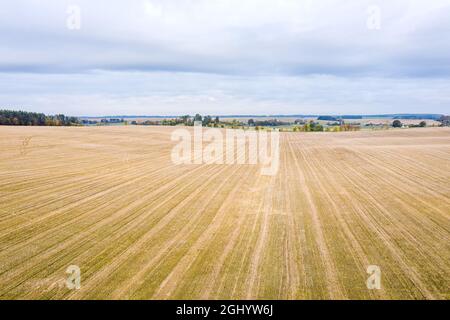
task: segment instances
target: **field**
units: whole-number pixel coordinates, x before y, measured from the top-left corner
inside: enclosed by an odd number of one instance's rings
[[[318,299],[450,299],[450,129],[436,128],[338,133],[281,133],[279,173],[274,176],[262,176],[257,165],[173,165],[170,156],[174,143],[169,140],[173,127],[112,126],[108,127],[0,127],[0,299]],[[71,290],[65,287],[66,270],[72,264],[81,268],[81,290]],[[379,266],[381,273],[381,290],[369,290],[366,285],[369,265]]]

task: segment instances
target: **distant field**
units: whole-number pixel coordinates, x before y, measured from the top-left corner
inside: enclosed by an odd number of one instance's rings
[[[276,119],[280,121],[290,122],[292,123],[299,119],[302,119],[307,121],[312,120],[317,121],[317,117],[311,117],[307,118],[303,117],[266,117],[250,118],[252,117],[244,118],[246,117],[240,118],[224,117],[220,120],[227,121],[237,120],[246,123],[250,119],[252,119],[260,121]],[[358,123],[364,125],[369,123],[374,124],[387,124],[391,125],[394,119],[384,118],[365,118],[363,119],[344,119],[345,123]],[[421,121],[425,121],[427,124],[427,126],[439,126],[440,122],[434,120],[426,119],[400,119],[401,122],[406,125],[418,125]],[[320,120],[319,122],[323,124],[332,123],[336,121],[326,121]]]
[[[394,120],[395,119],[375,118],[367,118],[363,119],[359,119],[345,120],[346,122],[351,123],[359,123],[363,125],[370,123],[373,124],[387,124],[391,125]],[[403,124],[408,125],[417,125],[424,120],[427,124],[427,126],[439,126],[440,122],[434,120],[426,119],[399,119]]]
[[[279,173],[274,177],[261,176],[257,165],[208,165],[174,166],[169,155],[174,144],[169,140],[173,127],[119,126],[115,127],[0,127],[0,298],[27,299],[233,299],[450,299],[450,128],[436,128],[338,133],[282,133]],[[65,272],[69,264],[81,267],[81,289],[72,291],[60,284],[67,276]],[[368,265],[378,265],[382,271],[381,290],[367,290]]]
[[[227,122],[232,122],[234,119],[242,123],[247,123],[250,118],[256,121],[266,121],[276,119],[282,122],[294,123],[297,120],[312,121],[310,120],[316,121],[323,125],[334,122],[336,121],[325,121],[323,120],[317,121],[317,117],[291,117],[261,116],[256,117],[219,117],[220,121]],[[345,123],[352,124],[360,124],[364,130],[366,124],[377,125],[386,125],[390,126],[395,119],[388,118],[365,118],[363,119],[344,119]],[[427,126],[431,127],[435,126],[439,126],[441,123],[437,121],[428,119],[400,119],[401,122],[406,125],[418,125],[420,122],[425,121]],[[146,121],[152,121],[159,122],[165,120],[171,119],[175,119],[177,117],[163,117],[165,118],[157,117],[150,117],[146,118],[138,117],[132,117],[124,119],[129,122],[135,121],[140,124]],[[84,119],[93,120],[99,122],[105,118],[81,118]],[[121,117],[114,117],[119,119]]]

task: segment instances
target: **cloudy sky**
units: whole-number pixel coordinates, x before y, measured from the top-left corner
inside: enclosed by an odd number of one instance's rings
[[[199,113],[207,114],[344,114],[413,113],[450,113],[450,0],[127,0],[16,0],[1,2],[0,11],[0,108],[6,108],[75,115],[175,115]]]

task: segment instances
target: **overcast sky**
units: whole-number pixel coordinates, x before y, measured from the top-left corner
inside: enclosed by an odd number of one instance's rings
[[[413,113],[450,113],[450,0],[218,0],[15,0],[2,2],[0,9],[0,108],[6,108],[75,115],[175,115],[199,113],[207,114],[344,114]]]

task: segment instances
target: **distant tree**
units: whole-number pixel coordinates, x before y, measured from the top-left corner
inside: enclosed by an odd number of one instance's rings
[[[446,126],[450,126],[450,116],[443,116],[438,120],[441,124],[441,126],[445,127]]]
[[[250,126],[254,126],[255,125],[255,121],[253,119],[249,119],[248,121],[248,125]]]
[[[202,116],[200,114],[196,114],[194,117],[194,121],[202,121]]]
[[[213,122],[212,117],[208,115],[209,116],[205,116],[203,119],[203,126],[208,126]]]
[[[237,128],[239,125],[239,121],[238,121],[235,119],[233,119],[231,124],[232,126],[232,128]]]
[[[289,125],[290,123],[277,120],[278,119],[272,119],[268,120],[260,120],[254,121],[254,124],[257,126],[261,126],[274,127],[278,126]]]
[[[330,121],[338,121],[338,118],[331,116],[319,116],[317,120]]]
[[[314,129],[314,131],[319,132],[323,132],[324,130],[324,128],[321,124],[317,124]]]
[[[401,128],[403,125],[401,121],[399,120],[395,120],[394,122],[393,120],[392,126],[395,128]]]
[[[181,116],[180,118],[183,124],[188,125],[189,119],[190,121],[190,116],[188,115],[183,115],[185,116]]]
[[[422,121],[419,123],[419,127],[426,127],[427,125],[428,124],[424,121]]]

